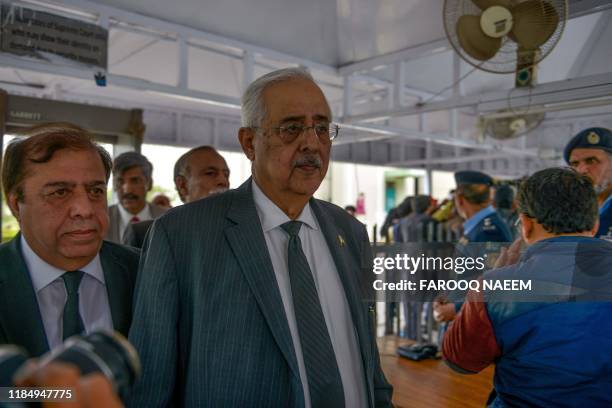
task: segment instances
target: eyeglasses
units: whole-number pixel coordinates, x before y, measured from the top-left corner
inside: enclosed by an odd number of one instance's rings
[[[520,214],[515,221],[514,223],[514,227],[519,228],[521,228],[522,224],[522,219],[521,221]],[[520,213],[531,219],[534,218],[534,217],[525,212]]]
[[[294,123],[283,126],[269,128],[277,131],[282,141],[286,144],[290,144],[305,132],[311,129],[313,129],[315,133],[321,142],[324,143],[328,141],[332,141],[337,138],[340,129],[338,125],[331,123],[318,123],[311,126],[304,126],[303,124]],[[258,127],[250,127],[254,129],[261,129]]]

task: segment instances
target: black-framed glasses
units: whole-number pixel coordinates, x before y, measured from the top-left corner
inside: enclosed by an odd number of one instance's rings
[[[305,132],[312,129],[322,143],[335,140],[339,133],[340,127],[334,123],[317,123],[312,126],[308,126],[298,123],[293,123],[282,126],[276,127],[271,127],[270,129],[277,131],[281,139],[284,143],[289,144],[294,141]],[[257,127],[250,127],[254,129],[260,129]]]

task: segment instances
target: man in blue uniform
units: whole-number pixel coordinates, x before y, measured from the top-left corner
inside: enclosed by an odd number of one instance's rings
[[[468,243],[512,242],[512,235],[507,225],[491,205],[491,188],[493,181],[491,177],[481,172],[475,171],[460,171],[455,173],[455,179],[457,186],[454,199],[458,213],[465,221],[463,225],[464,234],[460,240],[460,252],[468,253],[475,251],[479,253],[472,257],[480,256],[480,248],[468,247]],[[452,301],[442,298],[434,303],[434,317],[441,322],[447,322],[453,320],[463,304],[463,298],[464,292],[459,291],[449,295]]]
[[[490,189],[493,183],[491,177],[481,172],[475,171],[461,171],[455,173],[455,179],[457,186],[455,194],[455,203],[458,213],[465,221],[463,225],[464,233],[460,243],[508,242],[512,242],[512,236],[510,230],[503,220],[495,210],[491,204],[491,196]]]
[[[518,263],[486,272],[480,290],[468,292],[466,301],[445,335],[443,343],[443,354],[448,364],[457,371],[466,374],[478,372],[495,363],[494,383],[496,394],[489,407],[612,407],[612,353],[612,325],[609,318],[612,313],[612,242],[592,238],[597,230],[597,203],[591,180],[570,169],[552,168],[537,172],[523,183],[518,194],[522,236],[528,247]],[[533,282],[529,290],[515,291],[482,290],[485,281],[502,282],[509,281]]]
[[[564,159],[569,165],[580,173],[589,177],[593,182],[597,196],[599,208],[599,228],[595,237],[607,237],[612,241],[612,131],[604,128],[590,128],[580,132],[570,140],[564,151]]]

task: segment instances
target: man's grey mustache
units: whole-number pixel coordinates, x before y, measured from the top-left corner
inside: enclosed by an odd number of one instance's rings
[[[320,157],[318,156],[312,155],[308,155],[299,158],[293,161],[292,165],[294,168],[300,166],[312,166],[317,168],[321,168],[322,166],[322,161]]]

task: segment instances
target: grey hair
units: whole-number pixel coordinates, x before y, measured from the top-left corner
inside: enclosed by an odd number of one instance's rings
[[[242,107],[241,112],[241,121],[243,127],[259,127],[264,119],[266,114],[265,106],[263,102],[263,93],[268,86],[277,83],[295,79],[303,79],[315,82],[313,77],[306,69],[299,67],[291,67],[277,70],[264,75],[252,82],[247,88],[242,97],[241,102]]]
[[[191,149],[185,153],[179,158],[175,164],[173,174],[174,180],[179,176],[185,176],[189,174],[188,161],[189,157],[193,154],[200,151],[208,151],[212,153],[216,154],[220,156],[219,152],[213,147],[209,145],[201,145]]]
[[[142,170],[144,175],[150,183],[152,180],[152,175],[153,167],[152,165],[145,156],[139,153],[131,151],[132,152],[126,152],[121,154],[114,159],[113,166],[113,175],[120,176],[127,170],[134,167],[140,167]]]

